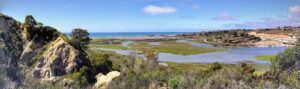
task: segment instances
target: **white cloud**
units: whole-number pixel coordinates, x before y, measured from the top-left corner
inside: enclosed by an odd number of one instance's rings
[[[231,21],[236,20],[236,18],[232,16],[228,13],[224,12],[226,13],[222,13],[218,16],[211,19],[211,20],[220,21]]]
[[[173,13],[177,11],[176,8],[168,6],[161,6],[150,5],[146,6],[143,10],[146,14],[154,15],[165,14]]]
[[[300,24],[300,6],[297,5],[289,7],[289,11],[290,13],[289,15],[289,19],[291,22],[295,22]]]
[[[300,14],[300,6],[297,5],[289,7],[289,12],[292,13]]]
[[[299,24],[299,23],[289,20],[291,19],[285,18],[280,19],[278,18],[262,18],[262,19],[251,21],[247,21],[242,23],[238,23],[224,24],[224,27],[227,28],[271,28],[285,26],[298,26]]]

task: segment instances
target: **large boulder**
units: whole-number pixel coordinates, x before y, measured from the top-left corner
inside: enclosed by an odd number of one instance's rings
[[[107,87],[112,80],[120,76],[122,74],[120,72],[116,71],[111,71],[113,72],[110,72],[106,75],[102,75],[104,74],[100,73],[96,76],[97,80],[97,81],[94,85],[94,89],[107,89]]]
[[[35,67],[33,74],[34,77],[42,79],[54,79],[53,77],[61,76],[67,74],[74,73],[76,70],[76,68],[79,68],[85,65],[86,65],[87,58],[80,53],[80,51],[79,51],[74,48],[60,37],[59,38],[52,42],[47,49],[47,50],[44,51],[44,53],[39,61]]]

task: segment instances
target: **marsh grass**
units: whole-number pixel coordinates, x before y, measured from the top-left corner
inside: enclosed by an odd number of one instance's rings
[[[99,39],[92,39],[89,45],[89,48],[101,48],[112,49],[127,50],[128,48],[124,46],[122,46],[121,42],[124,42],[121,40],[117,40],[105,39],[101,39],[97,38]]]
[[[126,50],[128,49],[128,48],[124,46],[123,46],[120,44],[90,44],[89,47],[92,48],[99,48],[112,49]]]
[[[226,51],[223,49],[207,48],[202,48],[193,46],[187,43],[178,42],[174,41],[163,41],[158,45],[151,45],[147,42],[138,42],[130,44],[129,45],[130,48],[136,50],[143,50],[148,49],[155,50],[160,52],[176,54],[183,55],[188,55],[201,54],[206,53],[217,52]]]
[[[271,60],[275,58],[275,55],[262,55],[254,57],[259,60],[262,60],[270,62]]]

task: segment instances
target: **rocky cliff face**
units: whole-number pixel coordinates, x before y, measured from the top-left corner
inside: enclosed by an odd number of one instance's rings
[[[10,60],[10,65],[17,67],[20,65],[24,65],[30,69],[33,68],[35,71],[31,72],[34,77],[39,79],[46,80],[52,80],[57,77],[76,72],[80,68],[84,66],[89,67],[90,65],[89,61],[84,52],[78,50],[73,47],[66,41],[61,37],[62,33],[59,32],[54,28],[46,26],[37,25],[32,17],[26,20],[24,24],[21,23],[8,16],[0,15],[0,40],[4,45],[3,50],[0,54],[6,57],[5,61],[6,60]]]
[[[20,28],[20,23],[9,17],[2,15],[0,17],[0,39],[4,44],[3,51],[6,55],[8,59],[6,60],[9,61],[15,66],[17,66],[17,60],[21,54],[23,49],[23,42],[21,38],[20,33],[22,32]]]
[[[79,68],[83,66],[89,66],[89,62],[82,53],[71,46],[60,37],[54,41],[49,44],[49,46],[42,55],[42,57],[35,66],[33,76],[41,79],[48,80],[52,80],[59,76],[60,76],[76,72],[76,68]]]

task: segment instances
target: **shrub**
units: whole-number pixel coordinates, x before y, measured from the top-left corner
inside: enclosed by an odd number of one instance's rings
[[[94,69],[96,70],[95,73],[101,73],[106,74],[112,70],[112,62],[109,60],[110,56],[109,54],[105,53],[104,54],[97,51],[88,51],[88,56]]]
[[[222,69],[222,65],[218,62],[216,62],[212,64],[211,65],[209,69],[209,71],[214,71]]]
[[[147,49],[143,51],[143,53],[147,59],[149,65],[149,69],[153,69],[153,68],[157,67],[158,63],[158,54],[160,54],[156,51],[150,50],[151,49]]]
[[[296,46],[292,48],[290,48],[288,49],[283,52],[278,54],[275,58],[274,60],[271,60],[271,64],[270,68],[273,75],[273,79],[274,83],[278,85],[283,84],[290,88],[300,88],[299,78],[300,78],[299,74],[300,68],[300,64],[299,66],[300,60],[300,46]]]
[[[181,76],[176,76],[168,80],[168,85],[170,89],[176,89],[178,86],[182,81],[182,80]]]

